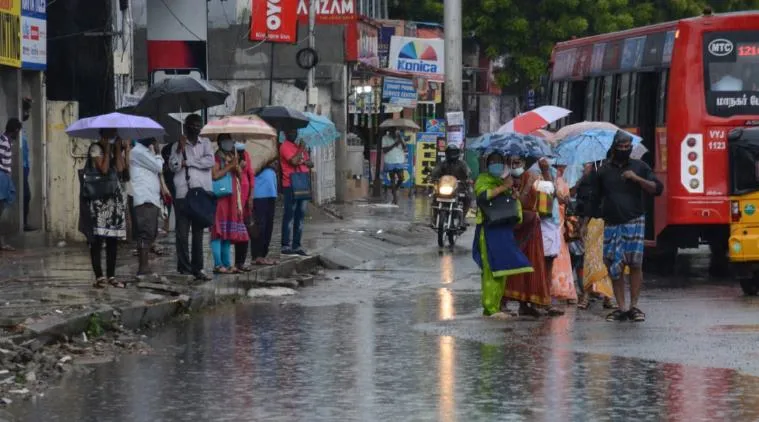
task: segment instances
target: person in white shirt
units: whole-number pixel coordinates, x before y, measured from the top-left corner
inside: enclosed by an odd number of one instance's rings
[[[159,217],[161,213],[161,196],[162,186],[160,177],[163,170],[164,161],[156,147],[156,142],[154,138],[138,140],[131,152],[129,168],[133,197],[135,233],[138,244],[138,253],[139,261],[138,276],[143,276],[150,273],[149,262],[149,251],[156,239],[157,235]]]
[[[382,148],[384,155],[384,172],[387,173],[390,181],[393,200],[393,204],[398,204],[398,198],[397,192],[404,180],[404,173],[406,169],[406,157],[407,147],[400,134],[399,135],[394,128],[389,130],[382,139]]]

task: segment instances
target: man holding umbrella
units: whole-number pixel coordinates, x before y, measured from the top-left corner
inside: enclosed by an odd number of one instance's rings
[[[308,256],[302,247],[301,242],[307,200],[296,198],[292,183],[292,176],[297,173],[308,173],[313,166],[304,143],[298,140],[298,132],[296,128],[285,131],[285,141],[280,147],[280,163],[282,174],[282,183],[284,198],[284,213],[282,225],[282,243],[281,254],[287,256]]]
[[[212,191],[212,178],[211,171],[215,164],[214,153],[210,140],[199,136],[203,125],[201,115],[191,114],[185,119],[184,126],[185,135],[180,137],[179,141],[173,149],[170,160],[170,167],[174,175],[174,182],[176,193],[175,207],[176,211],[176,247],[178,263],[178,271],[182,274],[193,274],[197,280],[211,280],[203,271],[203,238],[204,228],[202,224],[192,221],[184,209],[186,196],[190,188],[202,188],[207,191]],[[188,254],[188,242],[190,230],[192,231],[192,247],[191,260]]]

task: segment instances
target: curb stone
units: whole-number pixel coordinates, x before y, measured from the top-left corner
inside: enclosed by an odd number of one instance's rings
[[[49,316],[41,320],[25,324],[26,334],[19,337],[20,341],[33,339],[39,342],[41,346],[51,344],[65,337],[71,337],[86,332],[92,315],[96,314],[104,326],[119,323],[129,330],[137,330],[151,324],[162,323],[185,311],[192,312],[215,306],[221,299],[231,297],[246,297],[249,290],[264,287],[285,287],[296,289],[301,286],[312,286],[314,277],[310,277],[310,284],[299,280],[308,280],[307,273],[317,268],[321,262],[318,255],[302,259],[288,260],[274,266],[261,268],[245,274],[219,277],[214,280],[192,287],[189,292],[150,303],[136,302],[130,305],[113,307],[108,305],[104,305],[95,310],[66,317]],[[297,280],[285,280],[292,276],[301,277]]]

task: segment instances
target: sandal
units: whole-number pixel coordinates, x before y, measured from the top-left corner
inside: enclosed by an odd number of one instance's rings
[[[108,280],[108,285],[109,283],[111,287],[124,289],[126,288],[126,284],[116,279],[116,277],[110,277]]]
[[[240,272],[251,272],[252,270],[252,268],[248,265],[244,264],[236,267]]]
[[[104,277],[98,277],[94,283],[93,286],[95,288],[102,289],[106,287],[107,283],[107,279]]]
[[[231,272],[227,268],[222,266],[218,266],[213,269],[213,273],[218,274],[228,274]]]
[[[613,302],[611,298],[605,297],[603,303],[603,308],[606,309],[615,310],[613,309],[618,309],[618,305],[614,302]]]
[[[155,245],[152,245],[150,249],[150,252],[157,256],[163,256],[165,252],[164,251],[163,249]]]
[[[546,311],[547,315],[550,317],[554,317],[563,316],[566,312],[554,306],[550,306]]]
[[[637,307],[633,307],[628,311],[627,315],[630,320],[634,322],[644,322],[646,319],[645,313],[644,313],[639,309]]]
[[[542,316],[540,312],[535,308],[531,306],[523,305],[519,307],[518,315],[521,316],[528,316],[536,318],[538,318]]]
[[[581,310],[586,310],[588,309],[590,305],[590,301],[588,296],[583,296],[581,300],[577,303],[577,308]]]
[[[627,313],[618,309],[607,315],[606,320],[607,321],[611,322],[618,321],[626,321],[628,317]]]

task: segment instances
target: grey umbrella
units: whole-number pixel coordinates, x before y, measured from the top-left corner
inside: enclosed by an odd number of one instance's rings
[[[151,86],[134,109],[135,114],[151,116],[158,116],[175,112],[190,112],[223,104],[229,93],[216,87],[208,82],[188,77],[166,79]]]
[[[284,131],[288,130],[305,128],[309,123],[309,118],[303,113],[297,110],[283,106],[266,106],[248,110],[247,114],[252,114],[257,115],[273,127],[279,131]]]

